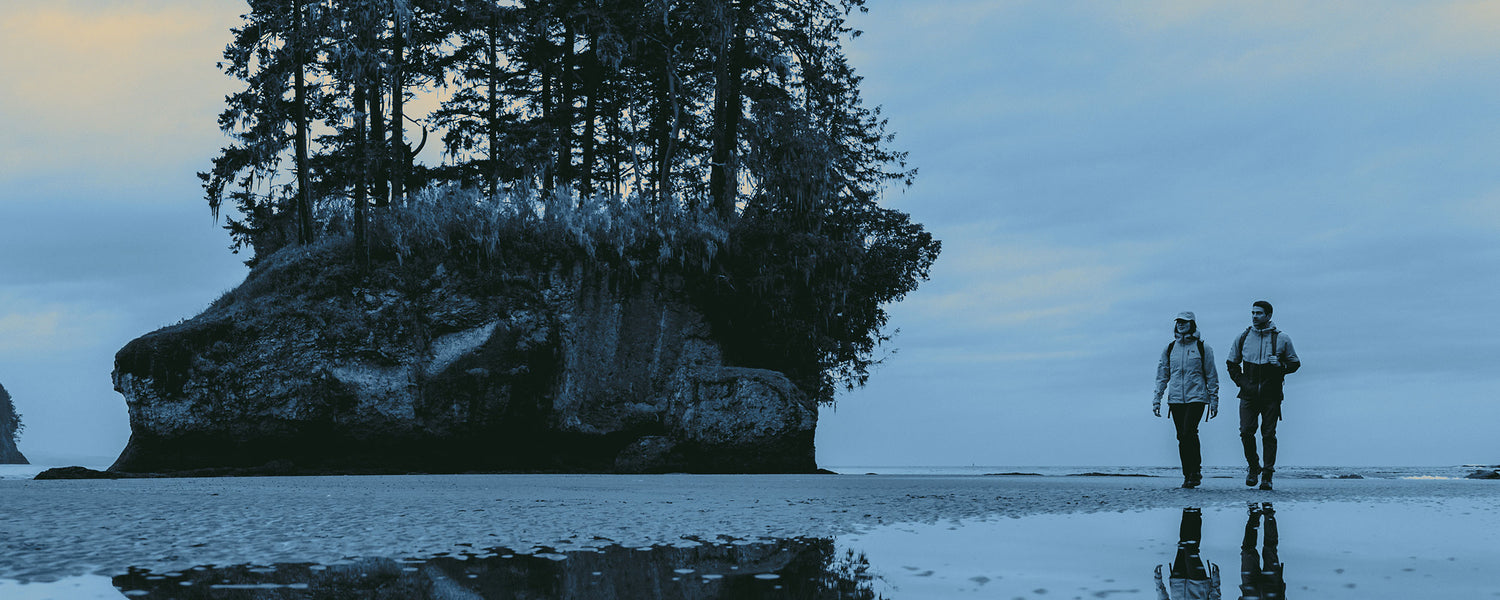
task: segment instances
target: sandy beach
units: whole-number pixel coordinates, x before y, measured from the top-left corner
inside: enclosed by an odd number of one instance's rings
[[[1284,515],[1312,507],[1381,505],[1417,520],[1437,507],[1461,505],[1475,517],[1500,514],[1500,489],[1494,482],[1462,480],[1284,480],[1273,493],[1247,490],[1231,479],[1210,479],[1201,490],[1181,490],[1166,478],[840,475],[775,476],[453,475],[279,478],[160,479],[97,481],[0,481],[0,580],[45,581],[86,574],[115,575],[133,567],[160,572],[208,564],[327,563],[350,557],[423,557],[489,547],[525,548],[543,546],[561,551],[614,544],[629,546],[682,543],[684,539],[832,538],[884,530],[898,525],[944,525],[955,531],[976,522],[1044,515],[1143,513],[1194,506],[1209,511],[1242,511],[1248,501],[1272,501]]]

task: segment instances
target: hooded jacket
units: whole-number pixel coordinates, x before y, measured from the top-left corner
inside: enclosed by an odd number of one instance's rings
[[[1238,397],[1244,399],[1281,401],[1283,397],[1283,384],[1285,375],[1296,372],[1302,366],[1289,335],[1278,330],[1273,322],[1268,322],[1265,328],[1248,327],[1232,344],[1226,364],[1231,378],[1240,388]],[[1278,365],[1269,364],[1273,353],[1278,359]]]
[[[1214,362],[1212,349],[1206,344],[1202,345],[1203,353],[1199,353],[1199,334],[1196,330],[1186,334],[1176,334],[1176,340],[1163,349],[1157,370],[1154,406],[1159,408],[1161,399],[1165,395],[1169,404],[1177,404],[1197,402],[1206,403],[1213,409],[1217,409],[1219,388],[1217,370]]]

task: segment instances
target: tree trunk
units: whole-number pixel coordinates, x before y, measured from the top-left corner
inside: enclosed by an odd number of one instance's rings
[[[575,112],[574,108],[575,68],[575,29],[571,18],[565,11],[562,17],[564,22],[563,54],[558,65],[559,71],[558,79],[560,102],[555,127],[558,145],[556,162],[558,166],[558,178],[565,186],[573,181],[572,164],[572,143]]]
[[[312,214],[308,150],[309,135],[307,117],[307,87],[305,78],[306,46],[303,34],[302,0],[295,0],[294,5],[294,54],[295,65],[294,85],[295,91],[296,169],[298,186],[297,195],[298,242],[304,245],[311,243],[314,238]]]
[[[609,154],[608,158],[611,193],[617,196],[621,194],[623,185],[621,166],[621,156],[625,148],[625,142],[622,138],[620,120],[623,118],[619,100],[620,89],[616,88],[606,92],[609,99],[604,112],[606,121],[605,139],[609,143],[606,147]]]
[[[392,200],[398,204],[404,204],[406,191],[405,184],[408,172],[410,158],[408,148],[404,140],[404,43],[403,26],[398,15],[393,34],[393,54],[391,78],[391,156],[392,165],[391,172]]]
[[[597,58],[592,56],[585,59],[582,74],[582,85],[586,100],[584,123],[582,138],[582,164],[579,176],[581,196],[593,196],[593,176],[595,159],[596,115],[598,106],[599,68]],[[597,48],[597,36],[590,36],[590,50]]]
[[[369,104],[370,134],[369,166],[370,170],[370,182],[373,188],[373,199],[375,207],[386,207],[389,201],[389,177],[387,159],[389,147],[386,143],[386,130],[383,110],[384,82],[377,72],[368,79],[367,100]]]
[[[353,101],[355,110],[354,185],[354,212],[355,260],[361,273],[368,272],[369,262],[369,247],[367,231],[367,206],[366,187],[369,168],[366,151],[366,124],[367,114],[366,110],[367,100],[365,87],[362,82],[354,84]]]
[[[542,78],[541,96],[542,122],[550,129],[554,128],[553,122],[552,91],[553,84],[550,66],[544,65],[541,70]],[[544,166],[543,186],[545,191],[550,193],[555,187],[556,177],[556,163],[554,158],[552,164]],[[552,131],[547,142],[547,157],[553,157],[556,155],[551,151],[555,149],[556,141],[555,131]],[[550,63],[550,51],[545,61]]]
[[[715,146],[712,160],[710,190],[717,214],[725,223],[734,217],[736,211],[738,184],[737,166],[738,160],[738,126],[742,116],[743,65],[746,33],[754,0],[741,0],[737,10],[725,16],[731,19],[731,38],[726,53],[720,58],[719,79],[716,89],[716,103]]]
[[[673,195],[672,164],[676,142],[680,128],[680,110],[677,96],[674,49],[668,47],[664,69],[664,82],[662,88],[665,97],[661,99],[662,138],[660,144],[657,169],[657,200],[659,205],[671,200]]]
[[[488,104],[486,108],[488,120],[488,136],[489,166],[487,175],[488,195],[492,202],[498,198],[499,171],[500,169],[499,124],[498,86],[500,77],[498,61],[498,40],[500,20],[498,10],[492,14],[488,31],[487,57],[489,66]]]

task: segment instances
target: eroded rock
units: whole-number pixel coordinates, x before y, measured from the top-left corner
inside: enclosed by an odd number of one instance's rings
[[[128,402],[132,439],[111,470],[149,472],[254,468],[276,461],[290,461],[299,472],[625,471],[812,472],[816,407],[781,373],[728,366],[706,322],[669,280],[620,282],[576,268],[537,274],[497,273],[418,263],[360,278],[329,255],[338,248],[318,247],[271,256],[239,286],[198,317],[135,339],[117,354],[114,383]]]

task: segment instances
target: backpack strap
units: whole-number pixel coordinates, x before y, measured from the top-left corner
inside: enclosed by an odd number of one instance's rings
[[[1196,340],[1196,345],[1200,352],[1200,371],[1204,379],[1207,386],[1208,376],[1207,371],[1208,367],[1205,348],[1203,340],[1200,338]],[[1175,339],[1168,344],[1166,355],[1167,356],[1166,365],[1170,374],[1170,366],[1171,355],[1175,345]]]
[[[1271,351],[1272,355],[1277,357],[1279,363],[1279,352],[1277,346],[1277,335],[1280,331],[1273,329],[1271,336]]]
[[[1205,386],[1208,384],[1208,374],[1207,369],[1209,368],[1204,343],[1201,337],[1197,340],[1197,346],[1200,352],[1200,370],[1204,378]]]
[[[1237,352],[1240,356],[1240,362],[1244,362],[1244,345],[1246,338],[1251,330],[1251,327],[1247,327],[1238,338],[1237,343]]]

